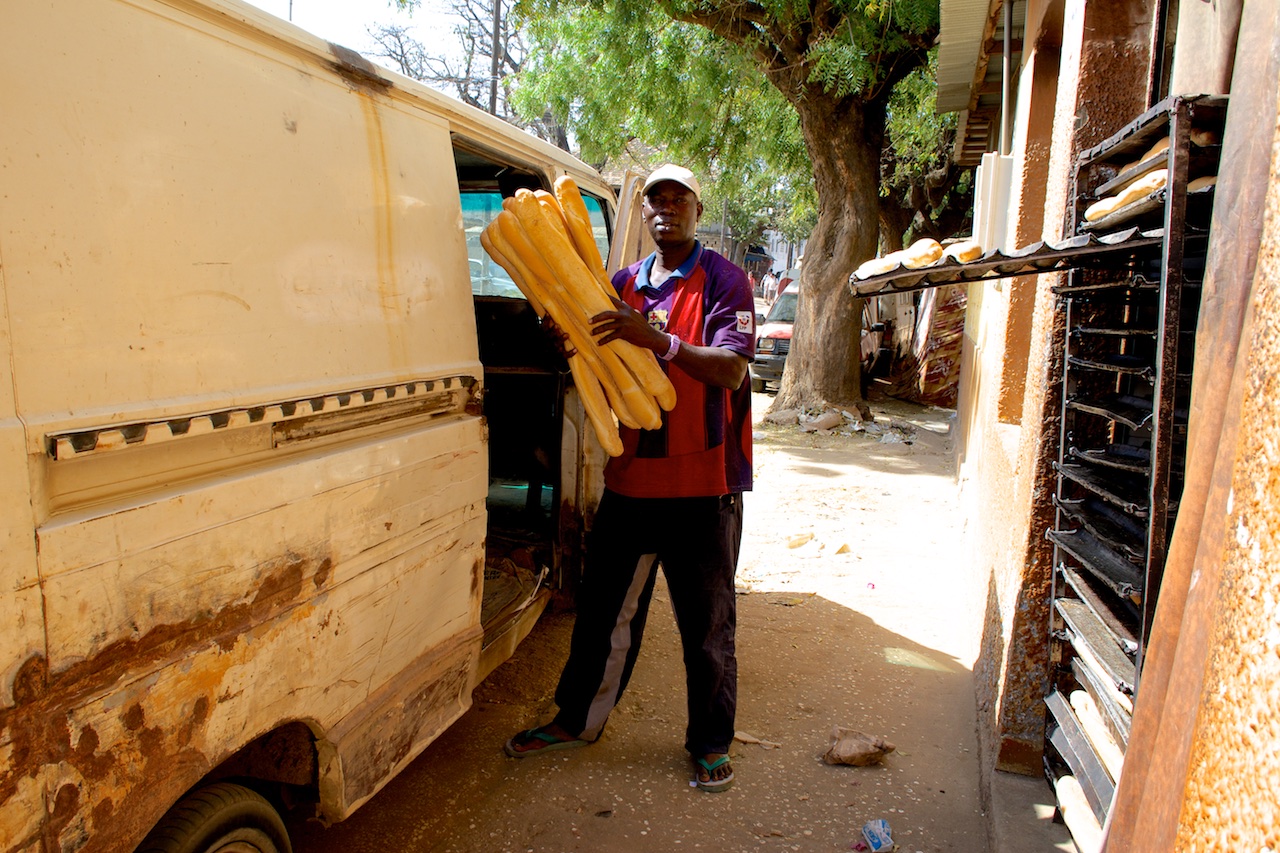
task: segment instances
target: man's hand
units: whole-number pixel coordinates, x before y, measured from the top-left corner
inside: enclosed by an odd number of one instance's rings
[[[672,363],[697,380],[709,385],[731,389],[741,386],[747,374],[747,359],[729,349],[713,346],[696,346],[683,341]],[[616,310],[600,313],[591,319],[593,335],[603,335],[597,341],[603,346],[613,340],[625,340],[650,350],[661,357],[670,348],[670,339],[667,334],[651,327],[640,313],[615,296],[613,300]]]
[[[616,310],[602,312],[591,318],[592,332],[601,346],[615,340],[624,340],[659,354],[666,352],[669,342],[667,335],[658,331],[648,324],[642,314],[617,297],[610,297]]]
[[[541,326],[547,333],[560,356],[566,361],[577,353],[571,346],[567,332],[556,323],[548,312],[541,319]]]

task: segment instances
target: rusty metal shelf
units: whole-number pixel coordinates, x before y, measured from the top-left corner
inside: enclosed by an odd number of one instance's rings
[[[1139,376],[1149,381],[1153,379],[1155,374],[1154,367],[1149,359],[1125,354],[1111,354],[1094,357],[1068,356],[1067,361],[1069,366],[1081,369],[1107,372],[1119,374]]]
[[[1050,736],[1050,741],[1079,783],[1089,804],[1100,824],[1105,823],[1115,786],[1102,763],[1095,754],[1082,727],[1066,699],[1061,693],[1054,691],[1045,700],[1055,727]]]
[[[1062,511],[1073,524],[1082,527],[1116,552],[1125,559],[1135,562],[1144,562],[1146,554],[1145,528],[1129,515],[1115,509],[1101,499],[1091,496],[1078,500],[1071,500],[1054,495],[1053,504]]]
[[[1065,622],[1073,647],[1081,650],[1086,663],[1093,661],[1100,666],[1104,674],[1125,694],[1132,695],[1136,681],[1136,668],[1134,662],[1125,652],[1103,622],[1080,599],[1060,598],[1054,601],[1055,609]]]
[[[1136,337],[1141,336],[1154,337],[1155,333],[1154,328],[1146,327],[1126,327],[1116,326],[1112,327],[1096,326],[1079,326],[1071,330],[1072,336],[1090,335],[1124,337]]]
[[[1068,408],[1108,418],[1136,430],[1148,426],[1153,416],[1151,400],[1130,395],[1117,395],[1105,395],[1099,398],[1086,398],[1068,399],[1067,404]]]
[[[1076,296],[1091,296],[1124,295],[1134,291],[1153,291],[1159,288],[1159,278],[1148,278],[1144,273],[1134,273],[1115,279],[1103,281],[1077,282],[1056,285],[1051,288],[1052,292],[1059,295]]]
[[[1155,140],[1167,132],[1171,115],[1179,109],[1184,109],[1190,119],[1205,125],[1222,126],[1229,101],[1226,96],[1207,95],[1169,97],[1154,105],[1103,141],[1079,154],[1079,161],[1085,163],[1117,158],[1123,155],[1125,160],[1132,159],[1133,155],[1145,152]]]
[[[1150,451],[1146,448],[1117,444],[1112,444],[1102,448],[1081,448],[1073,444],[1068,444],[1067,455],[1074,459],[1078,459],[1089,464],[1112,468],[1144,476],[1150,475]]]
[[[1134,608],[1118,615],[1107,600],[1122,602],[1127,600],[1108,595],[1104,598],[1088,577],[1061,563],[1059,568],[1068,584],[1078,597],[1103,624],[1124,653],[1129,656],[1136,654],[1138,647],[1137,638],[1133,630],[1125,620],[1136,622],[1141,618]]]
[[[1150,215],[1153,228],[1159,220],[1156,214],[1163,214],[1167,200],[1167,189],[1161,188],[1097,220],[1080,223],[1079,230],[1085,233],[1108,233],[1116,228],[1135,227],[1132,223],[1144,216]],[[1192,220],[1192,227],[1199,222],[1201,232],[1211,212],[1214,187],[1207,187],[1185,194],[1187,202],[1187,214]]]
[[[1050,530],[1046,536],[1117,595],[1132,598],[1141,596],[1145,579],[1139,568],[1114,551],[1085,529],[1071,530]]]
[[[1065,478],[1079,485],[1136,518],[1145,519],[1149,514],[1148,497],[1143,488],[1145,484],[1142,478],[1130,476],[1104,476],[1091,467],[1064,462],[1055,464],[1055,469]],[[1059,494],[1063,495],[1060,487]]]

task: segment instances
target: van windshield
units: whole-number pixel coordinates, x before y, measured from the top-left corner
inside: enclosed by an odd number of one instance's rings
[[[766,318],[766,323],[794,323],[798,298],[798,292],[785,292],[779,296],[770,309]]]

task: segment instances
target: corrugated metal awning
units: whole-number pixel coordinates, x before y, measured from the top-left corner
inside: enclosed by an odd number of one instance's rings
[[[961,111],[969,108],[975,72],[991,15],[992,0],[941,0],[939,33],[937,110],[940,113]]]
[[[953,156],[954,162],[966,166],[976,166],[983,153],[997,149],[1002,105],[1004,18],[1002,0],[942,0],[938,58],[938,88],[936,108],[939,113],[961,112]],[[1021,64],[1027,7],[1026,1],[1010,0],[1013,21],[1010,29],[1012,77],[1016,79]]]
[[[919,290],[944,285],[1023,275],[1097,264],[1111,265],[1146,252],[1161,245],[1164,230],[1141,231],[1135,227],[1103,236],[1083,234],[1058,242],[1038,242],[1007,253],[994,249],[973,262],[961,263],[950,260],[919,269],[898,268],[886,273],[859,279],[854,275],[850,275],[849,286],[854,297],[870,297]]]

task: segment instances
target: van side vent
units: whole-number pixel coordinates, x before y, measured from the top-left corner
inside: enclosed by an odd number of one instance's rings
[[[276,424],[307,418],[317,414],[399,403],[434,392],[447,391],[456,387],[470,389],[477,383],[474,376],[465,375],[431,380],[418,380],[363,389],[347,390],[328,395],[280,401],[262,405],[229,409],[156,421],[149,421],[47,434],[45,438],[46,451],[51,460],[60,461],[130,447],[155,444],[167,441],[262,424]]]

